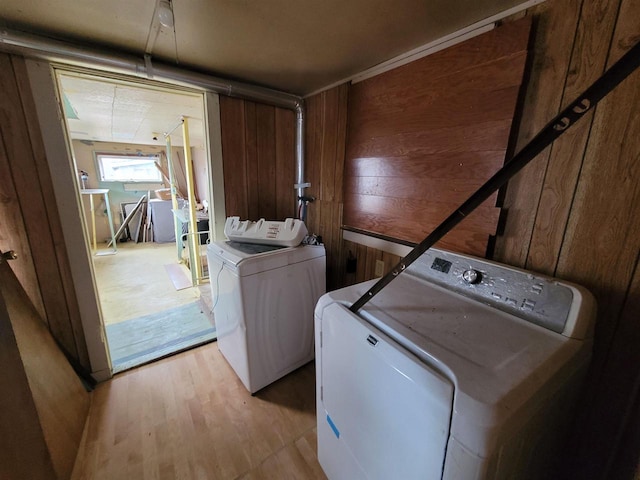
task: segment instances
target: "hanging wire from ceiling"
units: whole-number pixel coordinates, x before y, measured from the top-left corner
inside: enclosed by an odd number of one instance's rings
[[[175,14],[173,10],[173,2],[170,0],[166,0],[170,5],[171,7],[173,24],[172,26],[173,34],[174,46],[175,60],[176,66],[180,64],[178,55],[177,38],[175,23]]]
[[[164,29],[170,29],[173,37],[173,42],[175,59],[175,63],[179,65],[175,22],[175,16],[173,8],[173,2],[170,0],[157,0],[151,20],[145,50],[145,56],[151,57],[154,48],[161,31]]]

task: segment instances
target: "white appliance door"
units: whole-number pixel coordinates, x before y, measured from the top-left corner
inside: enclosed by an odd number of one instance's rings
[[[321,320],[321,400],[318,410],[318,446],[320,462],[331,480],[360,478],[375,479],[441,479],[450,425],[454,388],[450,381],[427,366],[388,337],[349,311],[341,304],[332,304],[324,309]]]

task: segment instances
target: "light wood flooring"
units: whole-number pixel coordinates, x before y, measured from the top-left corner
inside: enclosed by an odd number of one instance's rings
[[[107,325],[165,310],[196,301],[200,298],[201,288],[197,287],[176,290],[164,266],[168,264],[178,264],[175,243],[139,243],[127,242],[118,244],[118,249],[115,255],[93,256],[96,280],[104,321]],[[187,278],[191,278],[189,270],[181,265]],[[202,289],[209,288],[208,283]]]
[[[215,342],[119,375],[97,387],[93,394],[91,410],[76,463],[72,480],[223,479],[326,479],[316,458],[315,374],[313,361],[251,397],[219,351]]]

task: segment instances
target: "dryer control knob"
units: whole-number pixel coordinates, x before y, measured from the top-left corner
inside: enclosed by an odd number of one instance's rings
[[[482,277],[480,272],[474,269],[470,269],[463,272],[462,277],[466,284],[476,284],[480,282]]]

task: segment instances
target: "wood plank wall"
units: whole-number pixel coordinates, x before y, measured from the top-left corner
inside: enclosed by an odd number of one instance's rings
[[[340,279],[343,272],[343,263],[341,247],[341,232],[343,204],[343,178],[349,84],[344,84],[309,98],[305,101],[306,109],[305,116],[306,120],[305,137],[306,180],[312,185],[304,193],[316,199],[308,206],[307,225],[309,232],[322,236],[327,257],[327,286],[329,290],[337,288],[340,284]]]
[[[0,87],[3,93],[0,97],[0,109],[3,120],[0,124],[0,133],[3,144],[0,153],[0,190],[3,218],[0,228],[0,247],[2,251],[15,250],[19,258],[12,263],[12,267],[41,317],[45,320],[53,336],[68,356],[76,361],[78,365],[90,372],[90,367],[77,300],[73,286],[67,250],[64,243],[61,223],[54,198],[52,182],[35,108],[23,58],[0,53]]]
[[[566,450],[568,471],[561,478],[630,479],[638,468],[640,449],[640,361],[640,257],[640,72],[636,72],[608,98],[509,183],[504,200],[504,229],[497,239],[494,256],[496,260],[574,281],[587,287],[596,295],[599,306],[592,367],[579,405],[570,445]],[[548,0],[523,14],[533,19],[533,42],[525,84],[525,98],[518,119],[516,152],[569,102],[640,38],[640,3],[636,0]],[[387,271],[399,258],[371,248],[342,241],[337,286],[363,281],[374,277],[375,260],[383,260]],[[322,102],[318,95],[307,100],[309,114],[321,118],[326,110],[339,108],[338,96],[325,93]],[[347,274],[344,267],[350,252],[357,260],[356,273]],[[323,168],[322,157],[311,156],[309,169]],[[332,226],[324,225],[324,231],[334,231],[340,226],[335,219]],[[324,149],[332,149],[327,136]]]
[[[296,192],[293,187],[295,182],[295,115],[293,111],[235,98],[220,96],[220,108],[226,215],[255,221],[262,217],[268,220],[283,220],[288,217],[296,217]]]
[[[505,230],[497,240],[494,257],[501,261],[574,281],[589,288],[597,297],[598,313],[592,366],[574,433],[572,451],[576,451],[573,478],[618,478],[624,468],[630,469],[621,459],[638,463],[639,451],[625,451],[627,445],[640,445],[640,425],[629,420],[638,417],[638,392],[640,388],[640,312],[640,74],[638,70],[597,107],[542,154],[508,185],[505,200]],[[627,50],[640,39],[640,3],[636,0],[549,0],[526,13],[534,18],[535,44],[517,146],[522,146],[545,124]]]
[[[523,18],[472,39],[354,85],[350,93],[346,160],[344,225],[418,243],[501,167],[504,161],[527,54],[530,19]],[[495,207],[495,194],[439,242],[439,246],[484,257],[490,235],[495,234],[499,212]]]

